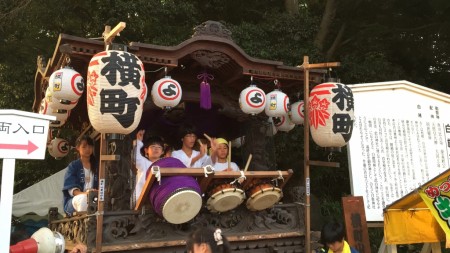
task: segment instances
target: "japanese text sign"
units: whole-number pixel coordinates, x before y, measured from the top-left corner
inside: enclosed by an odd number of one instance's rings
[[[430,183],[419,188],[419,194],[441,227],[448,236],[450,232],[450,178],[440,177],[438,179],[434,180]]]
[[[43,115],[15,110],[0,110],[0,158],[25,159],[44,159],[45,155],[47,138],[49,126],[49,121],[56,120],[54,116]]]

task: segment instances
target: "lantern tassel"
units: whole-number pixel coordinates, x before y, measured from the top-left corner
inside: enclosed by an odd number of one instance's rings
[[[196,77],[199,79],[203,79],[200,85],[200,108],[208,110],[211,109],[212,105],[211,98],[210,83],[209,85],[208,80],[212,80],[214,79],[213,75],[209,74],[205,71],[203,72]]]
[[[208,82],[202,81],[200,85],[200,107],[207,110],[211,109],[211,97],[210,86]]]

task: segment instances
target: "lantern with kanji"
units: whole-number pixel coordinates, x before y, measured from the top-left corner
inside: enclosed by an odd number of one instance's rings
[[[52,140],[51,141],[47,146],[47,149],[50,155],[56,159],[60,159],[68,154],[71,148],[68,142],[65,140],[61,138],[56,138]]]
[[[295,125],[286,114],[284,116],[273,118],[273,121],[275,126],[278,131],[288,132],[294,128],[295,126]]]
[[[290,117],[291,121],[295,124],[302,125],[304,122],[304,101],[299,101],[297,102],[292,104],[291,106]]]
[[[245,89],[241,91],[239,99],[239,103],[241,110],[245,113],[254,115],[257,114],[261,113],[265,108],[266,102],[266,96],[263,90],[259,88],[254,85],[251,85]]]
[[[68,110],[59,109],[55,109],[48,104],[45,98],[41,102],[40,107],[39,114],[54,116],[56,117],[56,120],[49,123],[50,127],[58,127],[63,125],[67,120],[70,114],[70,111]]]
[[[153,84],[151,92],[152,99],[155,104],[159,107],[165,109],[169,109],[177,106],[181,100],[182,94],[182,90],[180,84],[175,80],[168,76],[164,77],[165,78],[160,79]]]
[[[147,91],[145,80],[144,66],[138,57],[128,52],[113,50],[101,52],[95,55],[89,63],[87,79],[87,103],[89,120],[96,131],[103,133],[109,133],[128,134],[135,130],[139,123],[142,115],[144,101]]]
[[[322,147],[342,147],[350,140],[353,128],[354,116],[354,108],[353,93],[349,87],[340,83],[325,83],[315,86],[311,91],[309,101],[309,118],[311,133],[312,137],[316,144]]]
[[[58,70],[53,73],[52,74],[49,79],[49,88],[51,92],[53,97],[60,100],[77,101],[82,94],[85,88],[84,80],[80,74],[71,68],[67,67]]]
[[[284,93],[277,89],[275,89],[275,90],[267,94],[266,95],[267,102],[266,103],[265,108],[265,112],[267,116],[272,117],[280,117],[287,114],[289,111],[289,97]]]

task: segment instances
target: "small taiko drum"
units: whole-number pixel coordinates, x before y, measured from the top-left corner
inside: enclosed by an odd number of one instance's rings
[[[207,193],[209,197],[206,204],[208,210],[214,213],[220,213],[228,211],[233,209],[240,205],[244,201],[245,197],[245,192],[239,187],[235,184],[225,183],[217,184]]]
[[[271,207],[277,203],[282,198],[282,193],[281,189],[275,186],[269,181],[265,181],[255,180],[256,182],[251,185],[247,191],[248,198],[246,204],[247,208],[252,211],[260,211]]]
[[[191,176],[172,176],[168,177],[162,177],[160,182],[154,182],[150,190],[149,199],[154,211],[170,223],[175,224],[182,224],[194,218],[199,212],[202,205],[201,189],[195,178]],[[184,168],[186,167],[179,159],[168,157],[159,160],[153,163],[152,166],[158,166],[161,168]],[[149,169],[147,173],[147,177],[151,170]]]

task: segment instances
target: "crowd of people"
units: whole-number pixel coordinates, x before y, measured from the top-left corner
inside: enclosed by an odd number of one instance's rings
[[[217,171],[239,171],[239,167],[233,162],[228,162],[229,144],[224,138],[209,138],[209,153],[208,150],[208,143],[201,142],[198,138],[195,127],[189,125],[185,125],[179,129],[179,134],[181,142],[181,148],[177,150],[172,150],[171,146],[164,142],[162,138],[158,136],[151,136],[144,138],[145,134],[145,130],[139,130],[136,134],[135,156],[136,172],[136,176],[135,185],[133,193],[133,202],[134,204],[142,192],[145,184],[147,172],[151,167],[154,162],[164,157],[171,157],[179,159],[186,167],[198,168],[210,165]],[[65,175],[63,188],[64,200],[64,211],[69,217],[75,212],[87,211],[87,192],[98,190],[98,162],[93,154],[94,148],[94,142],[88,135],[79,137],[75,145],[78,152],[79,158],[68,165],[68,169]],[[198,150],[195,148],[198,142]]]

